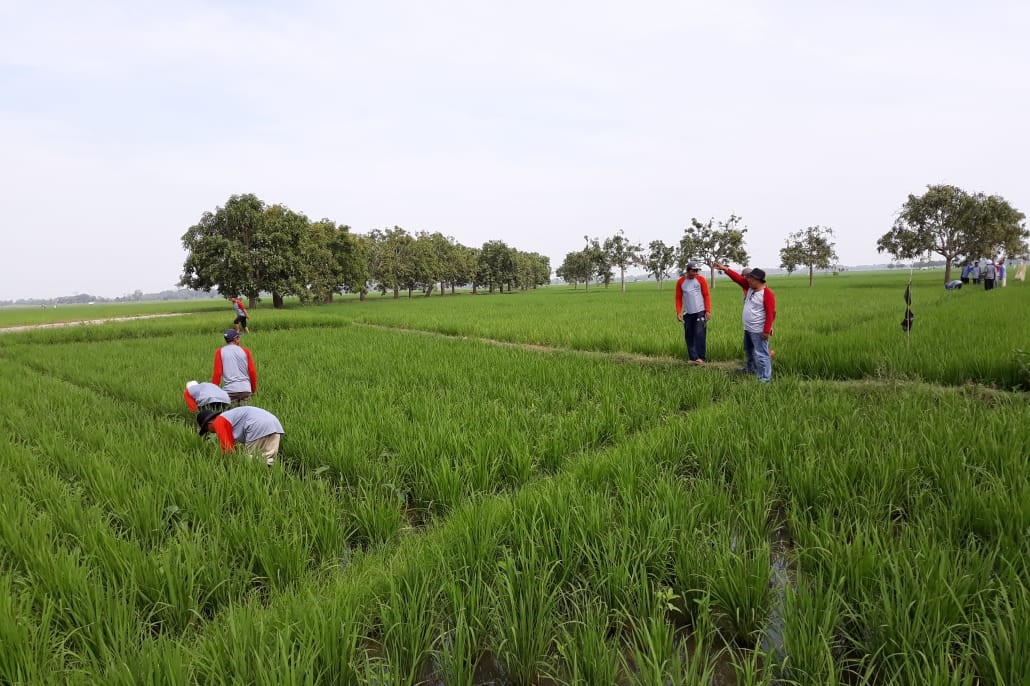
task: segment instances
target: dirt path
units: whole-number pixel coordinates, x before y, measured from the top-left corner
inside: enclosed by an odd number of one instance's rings
[[[9,327],[0,327],[0,334],[7,333],[12,333],[43,329],[69,327],[69,326],[92,325],[110,322],[119,322],[146,319],[182,316],[187,313],[168,313],[162,314],[140,315],[87,320],[78,320],[74,321],[13,326]]]

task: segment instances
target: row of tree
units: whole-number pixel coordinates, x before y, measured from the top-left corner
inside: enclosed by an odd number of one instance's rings
[[[647,249],[626,239],[622,231],[603,241],[585,235],[586,246],[581,250],[568,253],[555,274],[575,286],[582,282],[587,289],[592,281],[602,283],[607,287],[613,281],[616,268],[620,275],[621,288],[625,290],[625,273],[633,264],[642,267],[657,281],[659,289],[675,268],[684,273],[688,262],[698,262],[709,267],[710,279],[714,280],[714,263],[719,262],[746,264],[750,258],[744,246],[744,235],[748,230],[739,216],[732,214],[726,221],[717,221],[713,218],[705,222],[692,218],[677,246],[670,246],[659,240],[650,241]],[[833,231],[829,227],[814,226],[788,235],[784,249],[780,250],[781,267],[792,273],[800,267],[808,267],[810,286],[813,281],[814,270],[836,267],[837,257],[832,239]]]
[[[285,296],[297,296],[304,302],[331,302],[335,293],[352,292],[364,297],[372,290],[398,298],[401,291],[430,295],[438,288],[441,295],[460,287],[471,286],[474,293],[480,288],[499,290],[526,289],[549,283],[551,270],[547,256],[520,251],[499,240],[489,241],[480,248],[467,247],[438,232],[411,234],[399,227],[359,235],[329,219],[314,221],[281,205],[267,205],[253,194],[233,195],[224,206],[207,213],[181,237],[187,256],[179,285],[205,291],[215,289],[224,296],[246,295],[253,303],[261,292],[272,293],[273,307],[282,307]]]

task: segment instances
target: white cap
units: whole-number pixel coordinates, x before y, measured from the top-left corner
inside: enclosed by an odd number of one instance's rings
[[[187,389],[198,384],[199,383],[195,380],[191,380],[187,382],[186,387]]]

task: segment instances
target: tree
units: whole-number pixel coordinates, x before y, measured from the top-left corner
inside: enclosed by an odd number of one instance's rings
[[[621,291],[625,293],[625,272],[631,266],[640,262],[640,256],[641,246],[630,242],[625,236],[621,229],[614,235],[604,241],[603,250],[607,264],[619,268],[620,272]]]
[[[643,257],[643,265],[649,275],[653,276],[656,279],[659,289],[662,289],[663,281],[670,277],[670,270],[674,266],[676,255],[676,251],[672,246],[668,246],[660,240],[650,241],[648,253]]]
[[[834,248],[836,243],[832,242],[833,232],[831,228],[819,226],[810,226],[803,230],[792,233],[787,237],[785,247],[780,250],[781,266],[791,273],[799,266],[807,266],[809,271],[809,287],[813,285],[815,269],[830,269],[838,258]]]
[[[899,260],[910,260],[932,252],[941,255],[945,262],[944,281],[951,281],[951,267],[960,259],[971,259],[982,256],[996,257],[998,253],[1013,254],[1024,248],[1028,233],[1025,226],[1025,215],[1013,208],[1001,196],[987,196],[981,193],[970,194],[954,185],[928,185],[926,193],[921,196],[910,195],[899,211],[893,228],[877,240],[877,252],[886,252]]]
[[[480,283],[487,285],[491,294],[498,287],[503,291],[506,284],[510,293],[511,286],[515,279],[515,270],[514,251],[502,241],[496,240],[484,243],[480,252],[480,265],[479,272]]]
[[[592,260],[591,256],[587,250],[583,250],[568,253],[565,258],[561,266],[555,272],[558,277],[573,285],[575,289],[580,281],[584,282],[587,291],[589,282],[593,275],[594,264]]]
[[[305,247],[305,260],[308,273],[308,283],[306,291],[302,296],[302,302],[312,300],[331,304],[335,293],[344,291],[359,292],[364,288],[367,277],[367,268],[358,238],[350,232],[350,227],[343,225],[338,226],[332,220],[324,219],[309,224]]]
[[[744,235],[748,229],[742,225],[742,218],[732,213],[726,221],[716,223],[713,217],[703,224],[696,218],[691,218],[691,225],[684,230],[684,235],[681,239],[677,265],[681,273],[685,273],[687,263],[695,258],[710,267],[710,283],[714,284],[715,274],[714,263],[719,262],[733,262],[744,264],[748,261],[748,254],[744,248]]]
[[[282,205],[278,204],[266,209],[253,258],[260,288],[272,293],[274,308],[278,309],[284,307],[284,295],[302,295],[308,284],[308,269],[305,260],[305,246],[310,222],[305,215],[295,212]]]
[[[197,224],[189,228],[181,239],[187,255],[179,285],[188,288],[208,292],[214,288],[224,297],[247,295],[251,307],[255,306],[259,293],[264,286],[261,282],[254,258],[265,218],[265,204],[253,194],[232,195],[223,207],[217,207],[214,213],[205,212]]]
[[[585,255],[589,258],[591,266],[591,271],[590,278],[587,282],[596,276],[607,288],[611,281],[614,275],[604,249],[598,238],[592,238],[585,236],[586,245],[583,251]]]

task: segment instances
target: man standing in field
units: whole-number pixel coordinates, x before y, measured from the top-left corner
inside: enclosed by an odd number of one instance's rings
[[[677,318],[684,326],[684,333],[689,361],[694,364],[704,365],[706,356],[706,326],[711,314],[710,295],[707,281],[699,273],[699,265],[692,261],[686,264],[686,273],[677,280],[675,292],[675,302]]]
[[[234,328],[237,333],[244,332],[249,334],[248,317],[248,313],[240,297],[234,297],[230,298],[235,310],[236,316],[234,320]]]
[[[760,382],[771,381],[772,367],[768,342],[772,334],[776,311],[775,297],[771,289],[766,287],[766,274],[761,268],[752,268],[745,276],[737,273],[719,262],[715,262],[712,267],[724,273],[744,289],[744,300],[742,316],[744,331],[743,345],[746,357],[746,365],[742,371],[756,374]]]
[[[239,343],[240,334],[232,328],[224,332],[225,345],[216,352],[211,384],[220,385],[228,395],[234,405],[247,404],[251,395],[257,391],[257,374],[253,357],[249,349],[242,347]]]
[[[195,379],[187,382],[183,395],[187,405],[191,412],[207,410],[219,413],[229,408],[231,400],[227,393],[215,384],[206,382],[198,383]]]
[[[212,432],[218,436],[223,453],[232,452],[238,444],[253,455],[261,454],[269,467],[273,466],[279,448],[281,436],[285,433],[280,421],[268,411],[255,407],[246,406],[233,408],[219,414],[206,410],[197,415],[200,437]]]

